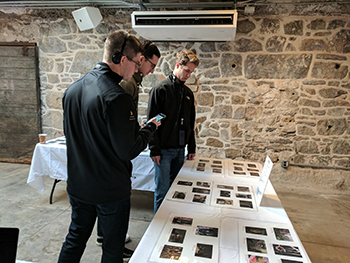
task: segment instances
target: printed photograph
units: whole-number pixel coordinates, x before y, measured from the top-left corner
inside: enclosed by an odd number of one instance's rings
[[[298,247],[294,246],[289,246],[283,245],[273,244],[273,248],[276,255],[292,256],[297,257],[302,257],[302,256]]]
[[[244,175],[247,173],[238,171],[233,171],[233,174],[240,175]]]
[[[180,257],[183,249],[182,247],[174,246],[164,245],[164,246],[160,255],[160,258],[164,258],[178,260]]]
[[[227,198],[231,197],[231,192],[229,191],[224,190],[220,190],[220,196],[223,197],[229,197]]]
[[[217,198],[217,199],[216,203],[220,205],[233,205],[233,200],[229,199],[227,199]]]
[[[222,168],[222,165],[211,165],[212,168]]]
[[[186,192],[183,192],[175,191],[172,197],[174,199],[183,199],[181,200],[185,199],[186,195]]]
[[[200,158],[199,162],[205,162],[209,163],[209,160],[201,159]]]
[[[193,218],[183,217],[181,217],[175,216],[172,221],[172,224],[176,224],[183,225],[191,226],[193,221]]]
[[[241,163],[233,163],[233,165],[243,166],[245,164]]]
[[[237,189],[237,191],[242,192],[250,192],[250,191],[249,187],[242,186],[238,186]]]
[[[171,233],[170,237],[168,241],[170,242],[183,243],[185,237],[186,231],[187,230],[179,229],[174,228]]]
[[[257,166],[255,164],[249,163],[248,162],[248,167],[256,168]]]
[[[248,194],[244,194],[236,193],[236,197],[239,198],[252,199],[252,195]]]
[[[209,188],[210,187],[210,183],[209,182],[205,182],[197,181],[196,186],[203,187],[208,187]]]
[[[233,186],[223,185],[217,185],[217,188],[228,189],[232,190],[235,188]]]
[[[281,263],[304,263],[301,261],[297,261],[286,259],[281,259]]]
[[[219,229],[215,227],[199,226],[198,225],[195,231],[196,236],[197,235],[206,236],[214,237],[218,237],[218,231]]]
[[[198,163],[198,165],[196,166],[201,167],[205,167],[205,163]]]
[[[292,241],[293,241],[291,234],[289,230],[289,229],[278,228],[274,228],[275,235],[277,240]]]
[[[207,202],[206,201],[206,197],[208,196],[204,195],[199,195],[195,194],[193,197],[192,202],[203,203]]]
[[[222,170],[219,168],[213,168],[212,171],[214,173],[222,173]]]
[[[261,175],[257,172],[250,172],[250,175],[253,176],[259,177]]]
[[[247,250],[251,252],[255,252],[267,254],[267,251],[265,241],[263,240],[248,238],[246,238],[247,242]]]
[[[259,172],[259,171],[260,170],[256,169],[249,168],[247,169],[248,171]]]
[[[267,236],[267,230],[265,228],[253,227],[246,226],[245,228],[245,232],[250,234],[263,235]]]
[[[243,171],[243,168],[238,166],[234,166],[234,170],[237,171]]]
[[[251,263],[270,263],[270,262],[268,258],[269,257],[265,257],[254,255],[249,255],[248,258],[248,262]]]
[[[192,186],[193,183],[189,181],[178,181],[177,185],[178,184],[179,185],[188,186]]]
[[[215,161],[214,159],[213,164],[222,164],[222,161],[216,160]]]
[[[247,201],[239,200],[240,206],[240,207],[249,208],[253,208],[253,203],[251,201]]]
[[[197,243],[195,254],[195,256],[200,257],[207,258],[211,259],[212,257],[213,249],[213,245]]]
[[[192,190],[192,192],[196,193],[209,194],[210,194],[210,189],[206,189],[198,188],[194,187]]]
[[[195,170],[203,172],[205,171],[205,168],[203,167],[197,167],[197,169]]]

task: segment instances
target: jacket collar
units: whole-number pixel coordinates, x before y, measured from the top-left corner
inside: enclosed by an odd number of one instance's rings
[[[185,82],[180,80],[172,73],[169,75],[171,81],[174,83],[177,83],[182,86],[186,83]]]
[[[110,67],[104,62],[99,62],[95,65],[94,70],[107,71],[111,74],[112,74],[114,78],[118,81],[118,83],[124,78],[118,74],[110,69]]]

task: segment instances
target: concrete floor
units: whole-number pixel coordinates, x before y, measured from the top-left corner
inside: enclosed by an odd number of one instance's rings
[[[49,196],[53,181],[48,176],[45,181],[45,190],[41,193],[26,184],[30,166],[26,164],[0,163],[0,227],[18,227],[20,231],[17,259],[30,262],[45,263],[56,262],[61,246],[66,234],[70,220],[70,208],[65,189],[65,181],[57,184],[53,200],[53,204],[49,205]],[[330,189],[327,191],[323,189],[295,187],[288,183],[288,187],[278,182],[273,184],[279,197],[293,224],[312,262],[316,263],[329,262],[333,263],[348,262],[350,257],[350,244],[349,240],[350,232],[350,196],[349,191],[338,191]],[[135,249],[153,216],[153,192],[133,191],[132,196],[132,205],[129,232],[132,241],[126,244],[127,248]],[[89,241],[81,263],[93,263],[100,262],[101,248],[95,245],[96,229]]]

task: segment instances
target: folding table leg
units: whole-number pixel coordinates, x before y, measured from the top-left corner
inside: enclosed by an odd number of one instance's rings
[[[49,200],[50,204],[52,204],[52,200],[55,187],[57,183],[61,181],[62,180],[55,179],[51,192],[50,197],[50,202]]]

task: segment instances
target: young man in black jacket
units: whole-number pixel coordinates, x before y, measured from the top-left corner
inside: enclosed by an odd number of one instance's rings
[[[184,50],[177,53],[175,67],[172,73],[166,79],[155,86],[150,92],[148,107],[148,119],[155,114],[162,113],[166,115],[166,119],[162,120],[162,125],[155,134],[149,144],[151,158],[154,163],[155,171],[155,180],[156,186],[154,198],[154,212],[156,213],[166,194],[172,183],[183,165],[185,158],[185,146],[187,145],[188,154],[187,158],[190,160],[194,159],[196,147],[194,131],[195,117],[195,108],[193,92],[185,84],[186,80],[190,78],[191,74],[199,64],[199,59],[192,51]]]
[[[103,61],[98,63],[91,71],[68,87],[62,98],[63,114],[63,127],[67,145],[68,171],[67,190],[72,210],[71,222],[68,233],[62,247],[58,261],[60,263],[79,263],[94,226],[97,217],[104,239],[102,250],[103,250],[101,262],[123,262],[124,242],[128,227],[130,208],[131,183],[130,179],[132,168],[131,159],[135,158],[147,145],[150,138],[160,123],[154,118],[141,130],[137,120],[137,113],[132,98],[119,84],[122,79],[129,80],[139,67],[139,60],[142,50],[141,43],[134,37],[123,31],[118,31],[108,36],[105,43]]]

